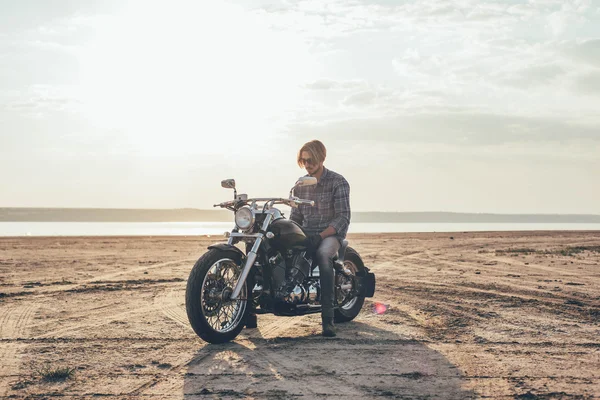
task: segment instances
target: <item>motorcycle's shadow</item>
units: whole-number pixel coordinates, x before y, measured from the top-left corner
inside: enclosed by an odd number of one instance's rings
[[[246,330],[234,342],[218,345],[205,344],[188,364],[184,382],[184,398],[288,398],[295,397],[360,399],[382,397],[463,399],[476,397],[475,393],[462,387],[465,381],[459,370],[438,352],[429,348],[424,343],[408,339],[389,331],[361,322],[354,321],[337,325],[338,334],[337,338],[324,338],[315,332],[319,331],[316,324],[310,334],[294,336],[289,328],[285,330],[286,337],[266,338],[260,333],[261,321],[259,316],[259,330]],[[285,322],[285,317],[276,320]]]

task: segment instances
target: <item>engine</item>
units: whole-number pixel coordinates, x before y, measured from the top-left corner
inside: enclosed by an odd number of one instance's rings
[[[305,257],[305,252],[294,252],[290,251],[284,256],[279,253],[269,259],[273,273],[273,282],[277,299],[288,304],[302,304],[313,303],[319,301],[320,295],[320,289],[318,276],[314,278],[310,276],[311,264]]]

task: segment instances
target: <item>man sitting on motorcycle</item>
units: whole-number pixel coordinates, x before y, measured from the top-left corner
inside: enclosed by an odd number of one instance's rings
[[[324,163],[326,156],[326,149],[322,142],[314,140],[304,144],[298,152],[297,161],[299,166],[306,169],[308,175],[317,178],[318,185],[298,187],[294,194],[299,198],[315,201],[315,206],[302,205],[292,209],[290,219],[300,224],[308,235],[308,246],[316,255],[315,259],[320,270],[322,317],[322,332],[323,336],[331,337],[336,336],[334,321],[334,281],[333,258],[339,251],[341,244],[347,233],[351,217],[349,197],[350,189],[348,182],[343,176],[324,167]]]

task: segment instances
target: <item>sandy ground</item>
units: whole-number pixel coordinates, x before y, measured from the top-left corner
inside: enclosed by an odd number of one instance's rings
[[[384,397],[410,399],[444,398],[600,398],[600,232],[555,232],[487,233],[351,235],[349,239],[378,277],[377,291],[354,322],[338,325],[338,338],[321,338],[318,315],[288,318],[259,315],[259,329],[244,330],[234,343],[209,346],[195,335],[188,324],[184,304],[185,281],[192,265],[210,243],[221,239],[201,237],[57,238],[0,238],[0,398],[162,398],[166,399],[221,398],[289,398],[364,399]],[[61,382],[45,382],[41,373],[62,367],[75,369],[71,378]],[[373,312],[374,301],[389,306],[382,316]]]

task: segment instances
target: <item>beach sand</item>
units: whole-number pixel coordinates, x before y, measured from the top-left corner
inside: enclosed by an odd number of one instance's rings
[[[338,325],[338,336],[332,339],[320,337],[320,315],[296,317],[259,316],[258,329],[243,331],[233,343],[210,346],[197,337],[188,324],[184,301],[186,279],[194,263],[218,237],[100,237],[0,238],[0,397],[73,399],[99,397],[180,399],[295,398],[351,399],[388,398],[418,399],[427,398],[600,398],[600,231],[590,232],[501,232],[350,235],[349,240],[378,278],[375,298],[368,299],[356,321]],[[58,368],[74,369],[71,377],[61,382],[46,382],[41,375]],[[388,307],[383,314],[373,313],[375,302]]]

